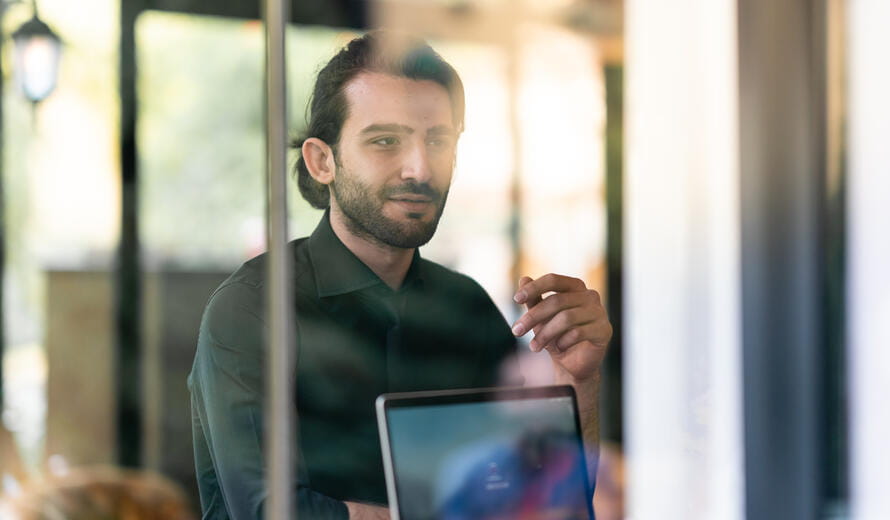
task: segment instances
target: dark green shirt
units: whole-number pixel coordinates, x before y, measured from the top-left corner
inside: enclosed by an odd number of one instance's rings
[[[374,403],[379,393],[491,386],[497,384],[499,369],[506,358],[515,354],[515,338],[491,299],[475,281],[415,255],[402,287],[394,292],[342,244],[331,229],[327,212],[311,236],[290,243],[295,265],[295,297],[297,320],[297,391],[295,400],[299,417],[299,474],[295,489],[301,519],[348,518],[343,500],[387,503]],[[264,484],[263,423],[266,254],[246,262],[211,295],[203,316],[194,364],[189,378],[195,460],[204,519],[261,519],[266,493]]]

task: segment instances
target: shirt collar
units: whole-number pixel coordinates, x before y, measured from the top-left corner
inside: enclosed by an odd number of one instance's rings
[[[326,210],[320,222],[308,240],[308,250],[314,276],[316,281],[318,298],[344,294],[379,285],[389,290],[388,286],[366,265],[347,248],[334,233],[330,223],[330,210]],[[419,250],[415,249],[414,256],[402,287],[404,289],[422,281]]]

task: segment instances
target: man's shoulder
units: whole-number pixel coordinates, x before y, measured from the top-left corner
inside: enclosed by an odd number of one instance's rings
[[[441,289],[447,289],[460,291],[479,292],[485,292],[481,285],[474,278],[427,259],[420,258],[420,267],[425,283],[429,283]]]
[[[217,287],[210,295],[203,314],[199,336],[199,345],[202,340],[225,345],[251,345],[261,341],[261,335],[265,320],[265,312],[266,302],[265,291],[268,261],[268,253],[263,253],[245,262]],[[289,251],[294,253],[295,263],[299,264],[299,251],[306,239],[298,239],[288,244]],[[304,267],[297,267],[305,272]]]
[[[234,286],[243,286],[252,290],[261,291],[266,283],[269,258],[268,252],[264,252],[246,261],[221,283],[214,293],[214,295],[227,288]],[[294,268],[298,276],[304,266],[308,265],[308,257],[305,253],[308,236],[291,241],[287,245],[289,254],[294,264]]]
[[[493,300],[480,283],[470,276],[429,260],[421,259],[421,270],[424,286],[424,291],[428,297],[448,301],[449,305],[463,307],[469,309],[478,309],[482,307],[495,307]]]

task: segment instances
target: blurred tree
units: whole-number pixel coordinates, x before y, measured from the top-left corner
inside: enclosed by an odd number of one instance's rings
[[[187,267],[237,264],[263,248],[264,171],[265,167],[262,104],[262,75],[263,53],[261,26],[258,22],[149,12],[141,16],[136,26],[139,70],[140,124],[138,128],[142,190],[141,208],[145,250],[150,262]],[[354,35],[324,28],[295,27],[290,30],[288,45],[291,131],[303,129],[305,109],[314,73],[336,48]],[[308,206],[294,189],[291,199],[292,236],[302,236],[312,231],[320,213]]]

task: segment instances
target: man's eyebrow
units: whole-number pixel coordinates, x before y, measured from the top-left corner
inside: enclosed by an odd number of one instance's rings
[[[455,135],[456,131],[451,126],[445,125],[437,125],[427,130],[427,135]]]
[[[378,123],[376,124],[372,124],[361,130],[360,134],[367,134],[381,132],[391,132],[412,134],[415,130],[410,127],[394,123]]]

